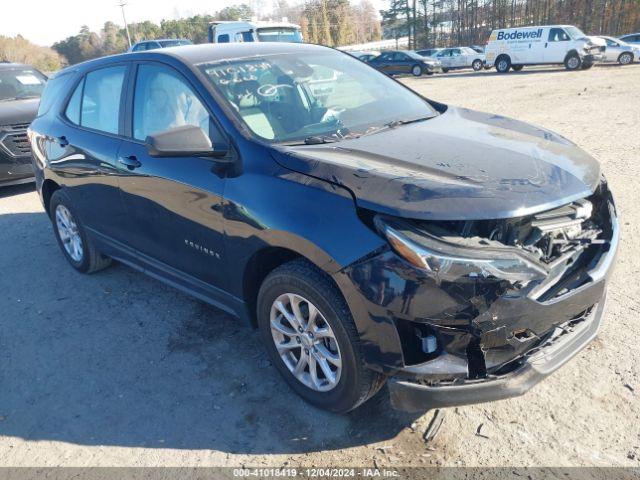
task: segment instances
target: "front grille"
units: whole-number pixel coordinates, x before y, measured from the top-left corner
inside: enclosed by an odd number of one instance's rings
[[[2,127],[3,132],[0,138],[1,138],[0,143],[5,150],[13,157],[22,157],[30,154],[30,144],[27,135],[26,130],[29,124],[16,124]]]

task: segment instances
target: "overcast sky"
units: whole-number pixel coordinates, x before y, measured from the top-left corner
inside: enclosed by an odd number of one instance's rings
[[[49,46],[55,42],[77,33],[82,25],[87,25],[94,31],[100,29],[106,20],[112,21],[119,25],[123,24],[121,11],[118,6],[119,0],[3,0],[0,18],[0,35],[13,36],[19,34],[37,44]],[[211,14],[229,5],[240,3],[252,5],[267,14],[272,0],[125,0],[128,4],[125,10],[128,22],[147,20],[158,22],[163,19],[173,19],[198,14]],[[385,5],[385,0],[373,0],[374,5],[379,9]],[[290,0],[291,4],[297,0]]]

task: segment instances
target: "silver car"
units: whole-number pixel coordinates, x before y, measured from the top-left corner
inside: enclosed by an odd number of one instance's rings
[[[616,62],[622,65],[627,65],[638,59],[640,55],[640,45],[636,46],[627,43],[619,39],[607,36],[598,36],[606,42],[606,49],[604,53],[604,62]]]
[[[446,48],[436,54],[434,58],[438,60],[442,65],[442,71],[446,73],[449,70],[465,68],[473,68],[474,71],[478,71],[482,70],[485,64],[485,55],[477,52],[469,47],[457,47],[453,48]]]

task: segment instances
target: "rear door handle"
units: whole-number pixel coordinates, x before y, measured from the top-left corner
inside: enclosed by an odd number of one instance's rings
[[[118,158],[118,162],[123,165],[127,167],[128,169],[132,170],[141,166],[141,162],[137,160],[136,156],[132,155],[128,156]]]

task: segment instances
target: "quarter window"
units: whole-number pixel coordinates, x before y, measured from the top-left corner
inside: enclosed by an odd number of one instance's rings
[[[219,35],[217,41],[219,43],[228,43],[230,42],[230,38],[228,34],[221,34],[223,35]]]
[[[119,130],[120,103],[126,68],[125,66],[117,66],[98,70],[88,73],[76,88],[67,106],[65,113],[68,119],[75,124],[88,128],[117,135]]]
[[[143,141],[149,135],[181,126],[187,125],[200,126],[208,135],[211,130],[211,119],[206,109],[185,80],[171,69],[163,66],[147,64],[142,64],[138,70],[134,98],[133,121],[133,135],[135,139]]]

